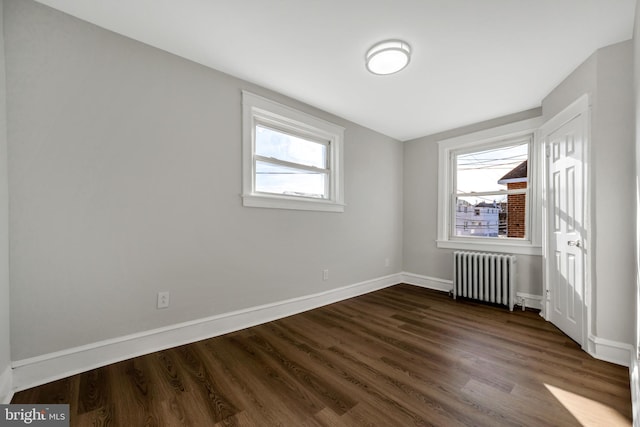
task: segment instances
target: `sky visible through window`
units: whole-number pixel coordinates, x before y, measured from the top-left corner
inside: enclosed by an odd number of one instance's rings
[[[258,125],[256,127],[256,154],[281,160],[319,168],[326,168],[326,163],[327,145],[304,139]]]
[[[296,167],[296,165],[311,167],[322,169],[327,169],[327,160],[328,144],[307,140],[259,125],[256,125],[255,154],[267,159],[256,161],[256,191],[319,198],[327,198],[326,182],[328,178],[327,173]],[[295,165],[285,165],[269,162],[269,159],[274,159],[294,164]]]
[[[457,194],[464,193],[502,191],[507,189],[506,185],[497,183],[500,179],[528,158],[528,143],[498,148],[466,154],[456,155],[457,185]],[[474,205],[480,202],[500,202],[506,200],[506,196],[502,197],[497,196],[476,196],[461,198]]]

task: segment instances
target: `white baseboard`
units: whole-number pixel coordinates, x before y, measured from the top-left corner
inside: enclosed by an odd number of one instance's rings
[[[13,390],[12,371],[11,366],[7,366],[5,370],[0,375],[0,404],[9,404],[13,396]]]
[[[403,272],[402,275],[404,283],[440,291],[449,292],[453,290],[453,284],[452,280],[447,280],[405,272]],[[523,299],[526,307],[542,310],[542,296],[520,292],[517,292],[517,304],[521,305]]]
[[[447,292],[452,291],[452,281],[404,272],[370,280],[315,294],[250,308],[227,313],[107,340],[26,359],[15,361],[0,376],[0,403],[7,403],[12,399],[13,393],[103,366],[158,351],[225,334],[285,317],[402,283]],[[599,359],[629,367],[632,350],[630,345],[593,337],[589,337],[588,352]],[[520,293],[519,297],[525,298],[527,306],[537,308],[541,305],[542,297]]]
[[[236,311],[121,337],[13,362],[13,376],[12,380],[14,392],[22,390],[103,366],[169,348],[221,335],[278,319],[388,287],[402,282],[402,274],[395,274],[311,295]]]
[[[542,305],[543,298],[541,295],[537,295],[519,292],[516,292],[516,303],[521,306],[524,299],[524,304],[526,308],[531,308],[536,309],[542,311],[543,306]]]
[[[633,422],[634,427],[640,427],[640,362],[636,356],[636,352],[632,350],[631,355],[629,368],[630,378],[630,382],[632,406]]]
[[[610,340],[590,335],[588,339],[587,352],[595,358],[608,362],[624,366],[629,367],[634,348],[629,344]]]
[[[430,289],[446,292],[450,292],[453,288],[453,284],[452,280],[447,280],[426,276],[416,274],[412,273],[404,272],[402,274],[402,282],[405,283]]]

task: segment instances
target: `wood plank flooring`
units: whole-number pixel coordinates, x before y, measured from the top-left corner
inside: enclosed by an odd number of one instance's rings
[[[396,286],[242,331],[128,360],[17,393],[11,403],[69,403],[72,426],[360,426],[528,426],[631,425],[631,407],[628,369],[591,358],[572,341],[535,313],[509,310],[466,301],[454,301],[445,294],[407,285]]]

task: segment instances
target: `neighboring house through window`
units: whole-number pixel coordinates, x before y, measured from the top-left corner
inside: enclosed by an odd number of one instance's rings
[[[507,195],[506,213],[505,218],[506,222],[505,233],[507,237],[522,238],[526,237],[526,210],[527,206],[526,199],[526,193],[517,193],[513,192]],[[499,180],[498,183],[506,185],[508,190],[522,190],[527,189],[528,176],[527,173],[527,160],[525,160]]]

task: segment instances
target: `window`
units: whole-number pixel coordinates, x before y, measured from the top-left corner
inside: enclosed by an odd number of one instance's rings
[[[243,91],[243,206],[340,212],[344,211],[342,174],[343,128],[315,117],[245,91]]]
[[[329,194],[328,185],[330,181],[327,154],[329,147],[329,141],[313,141],[307,138],[302,138],[257,122],[255,129],[255,191],[263,193],[298,196],[322,199],[326,199]]]
[[[540,119],[532,119],[439,142],[439,178],[438,247],[529,254],[541,254],[540,235],[540,192],[536,170],[540,155],[535,139],[535,132]]]

